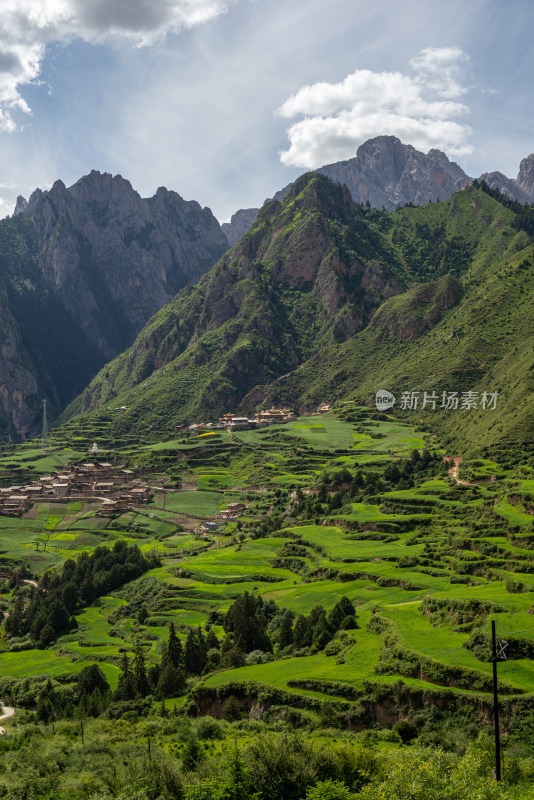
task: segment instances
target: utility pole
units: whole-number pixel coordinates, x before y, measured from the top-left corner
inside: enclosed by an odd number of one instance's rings
[[[506,641],[502,641],[496,636],[495,621],[496,620],[492,619],[492,655],[493,677],[494,722],[495,750],[495,777],[496,781],[501,781],[501,755],[500,740],[499,717],[498,700],[497,677],[497,662],[499,658],[506,660],[505,650],[508,645]],[[499,646],[499,651],[497,654],[497,643]]]
[[[42,447],[43,451],[47,451],[49,448],[49,432],[47,416],[47,402],[45,398],[43,401],[43,412],[42,435]]]

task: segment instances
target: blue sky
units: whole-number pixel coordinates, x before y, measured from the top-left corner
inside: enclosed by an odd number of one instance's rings
[[[123,174],[144,197],[163,185],[210,207],[221,221],[240,207],[257,206],[305,169],[354,155],[358,145],[373,135],[392,133],[423,150],[439,146],[472,176],[495,169],[515,178],[521,158],[534,151],[534,116],[532,97],[534,4],[529,0],[402,0],[151,0],[0,0],[0,215],[11,213],[17,194],[27,196],[36,187],[46,188],[60,177],[68,186],[92,169]]]

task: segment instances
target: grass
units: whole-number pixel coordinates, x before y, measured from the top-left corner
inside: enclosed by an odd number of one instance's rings
[[[211,517],[219,510],[225,507],[228,503],[239,499],[239,496],[228,493],[205,491],[183,491],[169,494],[168,493],[165,504],[165,509],[178,513],[203,517]]]
[[[504,499],[495,506],[495,511],[507,520],[514,525],[524,526],[531,525],[534,521],[534,515],[526,513],[520,508]]]
[[[136,635],[144,636],[150,664],[157,658],[157,642],[168,637],[168,623],[174,621],[183,640],[186,626],[205,626],[210,611],[225,612],[238,594],[248,590],[297,614],[308,613],[318,604],[330,609],[343,594],[354,602],[360,628],[353,632],[356,641],[341,665],[324,653],[220,672],[205,678],[209,686],[236,680],[254,680],[285,689],[290,680],[306,677],[343,681],[362,687],[364,680],[391,686],[400,678],[409,685],[429,688],[428,682],[402,676],[375,674],[382,639],[366,627],[373,610],[390,620],[401,644],[443,664],[470,667],[487,673],[492,665],[479,662],[463,645],[470,638],[451,619],[434,628],[420,610],[424,598],[491,601],[507,609],[496,617],[501,634],[534,638],[534,624],[528,610],[534,603],[534,591],[511,595],[505,582],[510,578],[534,585],[527,566],[534,562],[534,551],[529,548],[530,515],[510,496],[533,493],[534,482],[526,471],[511,485],[511,472],[489,458],[471,469],[470,475],[498,476],[495,482],[474,487],[454,487],[447,475],[418,479],[416,487],[383,491],[370,498],[351,502],[349,514],[333,513],[330,519],[301,521],[257,539],[248,534],[289,504],[291,486],[312,487],[322,473],[330,474],[342,466],[379,475],[390,462],[403,467],[399,446],[419,447],[429,438],[394,420],[343,422],[330,415],[301,418],[294,423],[235,434],[241,445],[229,439],[213,460],[211,445],[190,464],[183,481],[199,488],[157,493],[151,506],[119,516],[112,525],[79,503],[38,503],[28,517],[13,520],[0,517],[0,548],[5,559],[25,555],[36,572],[101,543],[110,547],[117,538],[136,542],[144,552],[157,546],[163,562],[132,586],[132,598],[145,579],[157,581],[164,602],[150,611],[150,626],[139,626],[133,617],[120,618],[113,626],[120,636],[110,636],[109,614],[127,601],[115,595],[77,613],[78,633],[59,640],[55,651],[36,651],[27,674],[39,674],[50,666],[53,675],[77,670],[96,659],[116,683],[120,648],[130,652]],[[193,527],[246,494],[247,513],[225,534],[203,540],[190,533],[174,534],[177,521]],[[500,665],[502,677],[518,687],[534,693],[534,671],[525,659]],[[160,486],[165,482],[164,467],[172,441],[158,447],[129,449],[132,462],[148,452]],[[308,548],[299,566],[279,560],[292,534]],[[6,674],[22,674],[26,653],[2,653],[0,663]],[[484,573],[465,576],[461,571],[480,564],[496,564],[491,581]],[[504,566],[498,552],[481,553],[481,545],[501,548],[511,553]],[[181,548],[182,556],[165,557],[165,546]],[[36,553],[34,541],[47,541],[47,551]],[[450,583],[453,577],[469,579],[469,583]],[[241,493],[231,490],[238,486],[252,486]],[[290,438],[271,436],[281,432]]]

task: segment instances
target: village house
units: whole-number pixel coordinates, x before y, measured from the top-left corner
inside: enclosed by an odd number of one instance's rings
[[[197,529],[198,532],[205,533],[213,533],[217,531],[219,527],[219,523],[212,521],[208,521],[201,524]]]
[[[136,504],[147,503],[150,498],[150,490],[145,487],[136,487],[121,492],[120,498],[127,501],[132,504]]]
[[[103,482],[99,482],[95,483],[94,490],[96,495],[105,494],[110,494],[115,487],[115,483],[112,481],[107,481]]]
[[[231,424],[227,427],[231,430],[244,430],[254,428],[257,426],[257,422],[255,420],[251,420],[246,417],[234,417]]]
[[[296,420],[296,416],[292,414],[291,409],[280,409],[272,408],[266,411],[257,412],[254,417],[258,424],[268,424],[288,422]]]
[[[115,499],[108,498],[104,499],[102,506],[98,513],[101,516],[113,516],[118,513],[122,513],[131,509],[131,505],[126,498],[120,496]]]
[[[44,494],[44,486],[41,484],[37,485],[30,485],[23,487],[23,493],[33,498],[41,496]]]
[[[26,511],[30,506],[30,498],[26,495],[11,495],[6,498],[2,504],[2,512],[11,515],[17,515]]]
[[[4,497],[5,498],[6,498],[20,490],[23,487],[19,486],[12,486],[10,487],[0,488],[0,498]]]
[[[106,477],[111,476],[114,472],[114,465],[108,462],[98,463],[99,473],[102,477]]]
[[[227,508],[219,512],[219,516],[224,519],[234,519],[236,518],[245,511],[246,507],[243,503],[236,502],[228,504]]]
[[[77,467],[77,471],[81,473],[90,474],[95,474],[98,470],[98,466],[91,462],[87,462]]]

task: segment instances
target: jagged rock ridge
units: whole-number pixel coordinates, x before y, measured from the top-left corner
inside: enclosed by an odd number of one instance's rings
[[[210,210],[161,187],[152,198],[143,199],[122,176],[93,171],[69,188],[58,180],[49,191],[36,190],[27,201],[19,196],[13,217],[0,222],[0,276],[5,278],[5,294],[12,324],[9,338],[12,368],[0,367],[0,383],[5,411],[13,410],[5,424],[23,434],[36,431],[38,406],[36,380],[40,395],[49,397],[51,413],[58,413],[89,381],[99,367],[130,344],[147,320],[187,283],[197,281],[229,247],[226,237]],[[34,379],[15,381],[13,375],[22,363]]]
[[[221,228],[226,235],[230,246],[234,246],[242,237],[250,227],[256,218],[260,209],[254,208],[249,209],[241,209],[232,215],[230,222],[221,224]]]
[[[337,182],[347,186],[356,202],[369,202],[371,206],[391,210],[410,203],[421,205],[438,200],[446,200],[473,180],[455,162],[451,162],[442,150],[432,149],[426,155],[410,145],[405,145],[396,136],[379,136],[367,141],[359,147],[355,157],[318,168],[318,172]],[[517,179],[510,179],[499,172],[488,172],[480,176],[479,180],[484,180],[493,188],[522,203],[534,203],[534,154],[522,160]],[[248,209],[236,212],[233,216],[241,224],[231,228],[233,240],[243,229],[245,223],[252,224],[259,209]],[[291,184],[274,194],[274,199],[282,200],[286,196]]]
[[[327,341],[343,341],[364,327],[384,300],[405,289],[394,270],[386,262],[388,248],[372,234],[359,207],[353,203],[348,189],[312,172],[296,180],[283,204],[275,200],[263,207],[253,228],[215,266],[195,287],[185,289],[152,319],[129,350],[101,371],[66,415],[95,408],[142,386],[142,397],[136,393],[134,415],[139,419],[159,408],[159,425],[171,412],[192,420],[197,413],[220,413],[229,405],[235,409],[245,392],[298,366]]]

